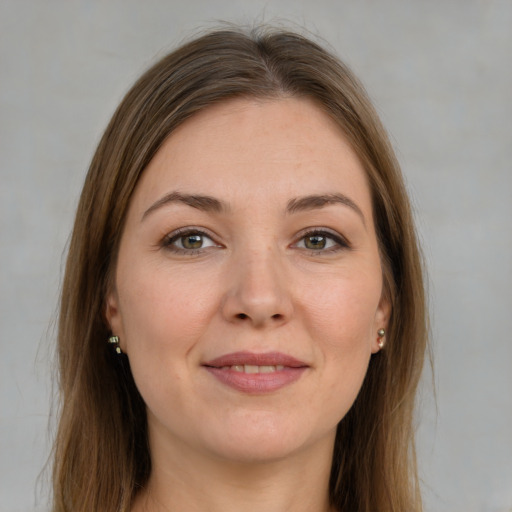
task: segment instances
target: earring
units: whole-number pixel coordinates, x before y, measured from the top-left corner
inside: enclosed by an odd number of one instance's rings
[[[108,338],[108,343],[113,345],[117,354],[122,354],[121,347],[120,349],[119,342],[119,337],[117,336],[112,336]]]
[[[382,329],[379,329],[377,333],[378,337],[378,339],[377,341],[379,349],[381,349],[384,347],[385,343],[384,338],[385,334],[385,330],[381,328]]]

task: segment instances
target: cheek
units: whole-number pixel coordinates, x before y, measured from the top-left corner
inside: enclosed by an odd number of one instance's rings
[[[351,350],[357,351],[363,348],[369,348],[372,341],[376,314],[380,299],[381,289],[379,285],[379,279],[369,279],[365,281],[354,275],[346,278],[335,278],[328,280],[326,286],[311,296],[304,300],[308,313],[305,317],[309,323],[309,329],[313,332],[317,331],[320,342],[334,349],[338,347],[340,351]]]
[[[171,403],[176,407],[186,408],[183,390],[189,380],[190,371],[195,359],[189,357],[201,338],[212,315],[214,299],[210,288],[199,286],[184,273],[171,276],[168,271],[142,272],[134,268],[128,279],[118,280],[123,285],[119,290],[121,312],[123,319],[126,352],[128,356],[132,373],[138,389],[150,410],[157,411],[166,411]]]
[[[212,288],[200,284],[200,280],[191,279],[189,274],[185,272],[170,275],[169,269],[156,269],[152,271],[136,271],[135,267],[129,279],[119,280],[124,285],[119,291],[121,311],[124,327],[127,354],[134,352],[144,358],[144,352],[149,351],[152,356],[167,358],[181,352],[188,351],[200,336],[213,312],[215,302]]]
[[[339,421],[349,410],[359,391],[367,371],[374,339],[374,330],[375,316],[379,303],[381,290],[378,285],[379,279],[362,280],[355,277],[344,279],[331,279],[329,285],[309,299],[306,308],[310,314],[304,316],[308,322],[307,329],[313,339],[324,374],[324,384],[328,390],[323,407],[335,421]]]

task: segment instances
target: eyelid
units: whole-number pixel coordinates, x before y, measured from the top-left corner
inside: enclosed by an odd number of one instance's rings
[[[292,246],[297,246],[299,242],[308,236],[318,235],[327,237],[336,242],[337,246],[333,248],[323,249],[325,250],[302,248],[300,248],[311,253],[319,254],[322,253],[335,252],[339,250],[345,250],[353,248],[345,236],[342,235],[338,232],[329,228],[319,226],[317,227],[311,227],[303,229],[297,234],[296,239]]]
[[[209,230],[203,227],[189,226],[185,226],[174,230],[164,236],[160,244],[163,248],[179,254],[184,254],[191,255],[203,252],[213,247],[220,248],[224,246],[218,242],[216,235],[212,234]],[[296,234],[295,241],[290,246],[309,252],[316,254],[338,252],[336,251],[351,249],[351,245],[347,238],[331,228],[318,226],[305,228]],[[196,234],[206,238],[212,241],[212,245],[195,249],[184,249],[172,244],[181,237]],[[335,242],[336,246],[323,249],[311,249],[304,247],[298,247],[298,245],[305,237],[318,235],[323,236]]]
[[[216,239],[217,237],[204,227],[186,226],[185,227],[181,227],[165,235],[162,240],[160,245],[166,249],[179,254],[185,254],[190,255],[199,253],[205,251],[211,247],[223,247]],[[214,243],[209,246],[196,249],[184,249],[172,244],[181,237],[196,234],[209,239]]]

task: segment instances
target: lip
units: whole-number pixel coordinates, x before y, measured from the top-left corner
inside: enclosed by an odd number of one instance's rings
[[[280,365],[291,368],[297,368],[308,367],[308,364],[284,353],[277,352],[255,353],[247,351],[241,351],[224,355],[203,363],[203,366],[222,368],[220,367],[240,365],[275,366]]]
[[[221,383],[239,391],[250,394],[262,394],[276,391],[298,380],[310,366],[306,363],[286,354],[278,352],[256,353],[244,351],[224,355],[203,363],[202,366]],[[233,370],[229,367],[241,365],[262,366],[277,366],[281,368],[269,373],[247,373]]]

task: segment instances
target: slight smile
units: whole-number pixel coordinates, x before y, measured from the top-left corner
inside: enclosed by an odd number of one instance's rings
[[[201,365],[222,383],[239,391],[251,394],[261,394],[275,391],[299,379],[305,370],[309,368],[308,364],[293,357],[279,352],[255,353],[243,351],[224,355],[206,362]]]

